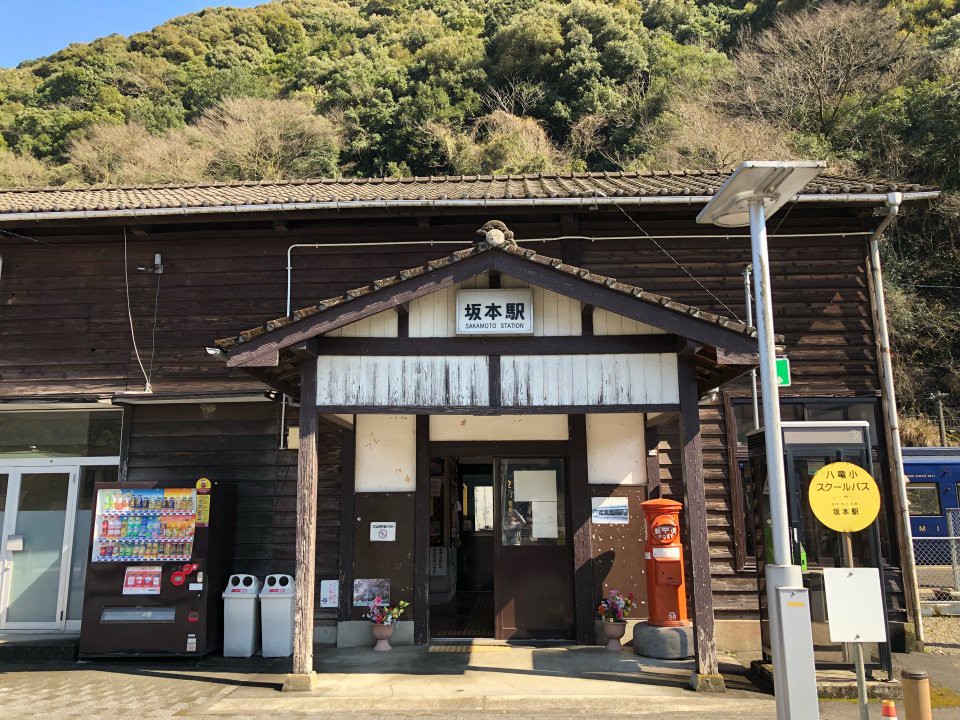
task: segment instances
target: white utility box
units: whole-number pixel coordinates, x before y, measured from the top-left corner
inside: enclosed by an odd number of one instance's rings
[[[256,576],[245,574],[235,574],[230,576],[226,589],[222,594],[224,605],[224,617],[223,653],[225,657],[251,657],[258,649],[260,637],[260,618],[259,597],[261,582]]]
[[[264,657],[287,657],[293,654],[294,615],[295,592],[293,576],[278,573],[266,576],[260,595],[260,603],[262,634],[262,653]]]

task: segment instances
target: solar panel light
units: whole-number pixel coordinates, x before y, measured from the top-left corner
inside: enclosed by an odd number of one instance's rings
[[[827,165],[822,161],[745,161],[739,166],[697,216],[697,223],[727,227],[750,226],[752,267],[756,275],[754,286],[761,386],[773,555],[765,564],[768,616],[778,718],[785,720],[815,719],[819,717],[812,641],[795,642],[797,637],[810,638],[809,616],[791,616],[789,628],[781,617],[781,590],[804,594],[801,568],[793,564],[789,549],[789,527],[777,380],[774,365],[776,356],[766,223],[768,215],[772,215],[804,189]]]
[[[825,161],[743,161],[696,218],[697,223],[731,227],[747,226],[750,222],[748,205],[751,200],[762,199],[765,213],[771,216],[796,195],[826,167]]]

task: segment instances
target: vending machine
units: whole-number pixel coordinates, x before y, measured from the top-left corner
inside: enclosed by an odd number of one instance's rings
[[[124,656],[199,656],[215,650],[220,642],[220,597],[231,553],[232,487],[203,478],[190,482],[102,483],[95,486],[94,518],[87,571],[79,651],[81,657]]]

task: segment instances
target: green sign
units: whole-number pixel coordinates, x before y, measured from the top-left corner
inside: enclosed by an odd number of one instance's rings
[[[777,384],[778,387],[789,387],[791,384],[790,361],[787,357],[778,357],[776,360],[775,365]]]

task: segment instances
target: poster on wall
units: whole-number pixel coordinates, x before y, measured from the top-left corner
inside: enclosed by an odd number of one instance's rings
[[[447,547],[431,547],[430,566],[430,577],[441,577],[447,575]]]
[[[339,606],[339,580],[322,580],[320,591],[320,606],[323,608],[334,608]]]
[[[353,606],[358,607],[366,607],[372,603],[377,597],[381,597],[381,603],[386,604],[390,604],[390,579],[386,578],[378,578],[374,579],[355,579],[353,590]]]
[[[624,497],[595,497],[591,499],[592,507],[592,517],[591,519],[593,524],[629,524],[629,519],[628,498]]]

